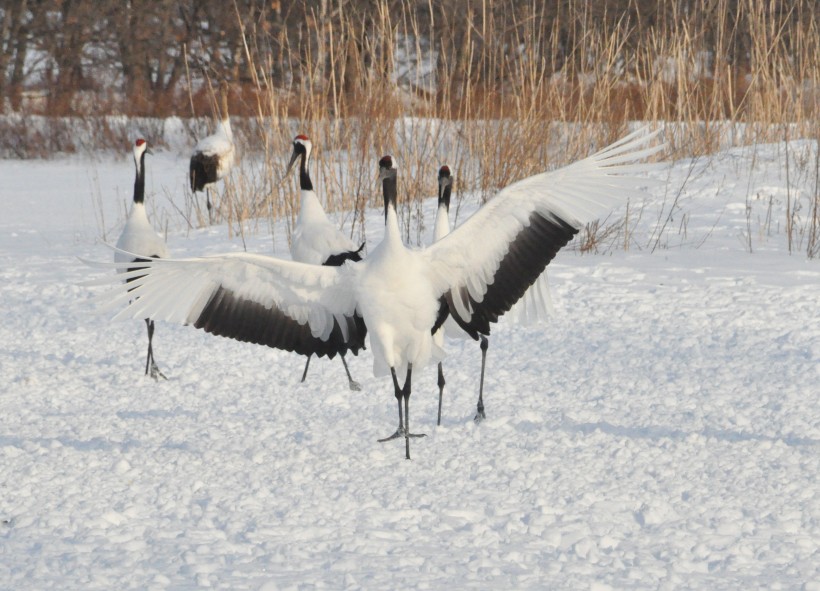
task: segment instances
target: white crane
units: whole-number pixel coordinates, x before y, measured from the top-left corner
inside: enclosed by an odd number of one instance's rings
[[[524,325],[534,321],[546,319],[551,309],[551,304],[546,269],[505,316]],[[451,170],[447,165],[442,165],[438,173],[438,203],[434,228],[434,242],[440,240],[450,233],[449,211],[453,181]],[[474,420],[479,422],[486,418],[483,396],[483,392],[487,352],[489,344],[488,337],[480,333],[481,369],[476,413]],[[462,338],[468,335],[458,327],[453,318],[448,318],[434,336],[438,345],[443,346],[444,335],[456,338]],[[438,362],[438,378],[439,396],[437,424],[441,424],[442,401],[445,382],[442,362]]]
[[[638,162],[662,149],[648,146],[654,135],[639,130],[585,159],[556,170],[533,176],[509,185],[449,235],[425,249],[410,249],[403,244],[396,211],[396,169],[390,156],[380,159],[379,166],[385,204],[385,237],[363,261],[338,267],[310,265],[261,255],[238,253],[191,259],[149,260],[126,276],[132,279],[133,293],[121,286],[103,296],[112,308],[122,308],[115,317],[141,317],[186,323],[211,333],[299,352],[331,355],[361,348],[365,331],[369,334],[375,375],[391,374],[399,411],[399,427],[394,435],[384,440],[404,437],[406,458],[410,459],[409,401],[413,369],[442,360],[444,353],[432,337],[449,313],[471,337],[489,333],[490,324],[511,308],[559,251],[583,225],[640,194],[649,181],[637,175],[651,167]]]
[[[116,263],[128,263],[123,267],[119,268],[120,273],[134,269],[131,263],[146,261],[146,257],[153,258],[164,258],[168,256],[167,248],[164,239],[156,233],[147,217],[144,201],[145,175],[145,155],[152,153],[146,140],[140,138],[135,141],[133,152],[136,171],[133,196],[133,202],[126,223],[116,245],[118,249],[114,257]],[[145,373],[155,379],[161,378],[166,379],[165,375],[158,369],[153,356],[152,341],[155,327],[154,321],[147,317],[145,319],[148,335],[148,346]],[[134,278],[128,277],[126,282],[132,282]]]
[[[300,207],[291,245],[291,255],[293,260],[310,264],[333,266],[339,266],[348,261],[356,262],[361,260],[361,252],[365,244],[358,246],[335,225],[328,218],[314,190],[308,169],[312,150],[312,143],[306,135],[301,134],[296,136],[293,142],[293,152],[285,174],[289,174],[297,160],[299,161]],[[343,352],[340,356],[347,376],[350,390],[361,391],[361,385],[352,378]],[[301,380],[305,382],[311,358],[309,353]]]
[[[223,80],[220,84],[221,119],[217,124],[214,133],[200,140],[195,146],[190,160],[189,171],[190,185],[192,192],[206,191],[206,203],[209,219],[209,223],[213,223],[213,205],[210,199],[210,190],[216,182],[228,175],[235,163],[235,146],[229,117],[228,104],[229,84]]]
[[[453,179],[448,166],[444,165],[439,169],[438,178],[438,204],[434,227],[434,242],[438,241],[450,233],[449,210]],[[440,360],[437,365],[439,394],[437,424],[441,425],[441,416],[443,396],[445,381],[442,362]],[[443,347],[445,332],[447,325],[451,325],[454,321],[448,318],[440,329],[435,332],[434,339],[437,346]],[[482,351],[486,350],[484,344],[487,338],[482,335]],[[481,384],[483,387],[484,362],[482,357],[482,375]]]

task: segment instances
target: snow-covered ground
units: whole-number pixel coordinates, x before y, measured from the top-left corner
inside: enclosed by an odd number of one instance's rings
[[[0,163],[0,589],[443,589],[820,589],[820,261],[788,252],[784,226],[787,195],[781,145],[734,149],[656,174],[669,182],[634,223],[629,249],[588,256],[567,248],[549,267],[556,318],[545,327],[498,326],[491,337],[485,398],[489,420],[473,424],[481,352],[473,341],[448,341],[443,426],[436,427],[436,374],[430,367],[414,382],[413,421],[429,437],[414,441],[413,461],[404,460],[404,442],[376,443],[395,429],[395,401],[388,380],[373,378],[368,350],[349,361],[362,392],[348,391],[339,361],[313,360],[306,384],[299,383],[304,357],[210,336],[187,326],[157,325],[155,359],[170,379],[158,384],[143,376],[146,333],[143,322],[110,322],[91,302],[97,291],[77,284],[103,271],[83,265],[77,257],[109,261],[112,253],[96,241],[105,227],[114,242],[134,183],[132,161],[77,159]],[[187,163],[183,156],[165,152],[148,158],[148,206],[170,219],[168,241],[174,257],[241,249],[224,226],[186,231],[166,200],[182,191]],[[272,237],[264,228],[247,239],[248,251],[271,252]],[[802,186],[788,190],[789,203],[815,190],[807,174]],[[380,211],[367,218],[370,244],[379,239]],[[811,142],[794,142],[795,156],[812,163]],[[274,234],[279,254],[287,252],[281,227]]]

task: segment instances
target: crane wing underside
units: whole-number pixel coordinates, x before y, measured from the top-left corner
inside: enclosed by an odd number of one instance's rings
[[[451,315],[461,328],[476,340],[480,334],[490,334],[490,323],[497,322],[500,316],[509,311],[535,282],[560,249],[572,239],[579,230],[559,219],[549,220],[534,212],[528,222],[507,245],[507,252],[495,263],[486,265],[483,273],[477,273],[467,280],[448,289],[444,295]]]
[[[234,292],[220,285],[212,294],[208,302],[193,322],[193,326],[215,335],[289,351],[304,355],[333,356],[351,351],[355,354],[363,347],[366,330],[363,319],[357,313],[352,316],[334,317],[332,327],[326,339],[314,335],[309,324],[301,324],[277,307],[268,307],[255,301],[239,296]]]
[[[455,321],[473,338],[489,333],[490,325],[513,306],[536,280],[556,254],[575,236],[583,225],[636,197],[646,196],[643,190],[658,182],[640,175],[657,167],[640,161],[660,150],[662,146],[646,147],[654,135],[641,130],[586,158],[562,168],[530,177],[505,188],[463,224],[425,250],[439,294],[443,296]]]
[[[346,267],[324,267],[297,263],[260,255],[235,253],[227,255],[189,259],[154,260],[127,264],[128,270],[116,278],[129,280],[127,289],[120,283],[110,292],[98,296],[106,302],[106,308],[114,309],[125,306],[115,317],[149,318],[189,324],[213,334],[307,355],[330,356],[351,351],[356,354],[364,345],[366,328],[356,306],[350,287],[349,272]],[[107,277],[92,283],[114,283]]]

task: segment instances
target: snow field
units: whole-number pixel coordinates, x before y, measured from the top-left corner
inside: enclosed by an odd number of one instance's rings
[[[480,358],[477,342],[449,340],[442,426],[436,427],[437,388],[434,367],[417,373],[410,407],[412,427],[429,435],[413,442],[413,461],[406,462],[403,442],[376,443],[395,429],[395,400],[388,380],[372,378],[369,351],[348,359],[363,392],[349,392],[340,361],[313,360],[306,384],[299,383],[305,358],[211,336],[184,326],[157,324],[155,359],[170,380],[157,383],[143,377],[145,328],[139,321],[113,323],[96,312],[95,291],[77,284],[100,273],[75,257],[109,261],[112,253],[96,243],[94,192],[103,194],[109,228],[131,191],[132,161],[0,162],[5,214],[0,222],[0,417],[0,589],[362,589],[382,588],[635,589],[820,589],[820,363],[820,266],[799,254],[787,255],[781,234],[754,236],[754,255],[744,249],[747,191],[781,194],[784,185],[774,146],[759,149],[756,168],[740,166],[744,150],[731,151],[708,164],[688,183],[680,208],[689,215],[687,238],[669,230],[666,247],[589,256],[563,251],[549,268],[556,318],[544,327],[496,326],[490,341],[485,399],[488,420],[473,424]],[[174,257],[241,249],[222,227],[189,231],[171,227],[168,245]],[[157,154],[148,163],[149,213],[184,181],[185,167],[171,154]],[[636,230],[636,242],[646,243],[657,204],[650,204]],[[248,251],[271,252],[271,237],[263,232],[249,239]],[[379,240],[380,211],[368,217],[368,241]],[[672,168],[670,188],[687,176],[687,162]],[[285,252],[284,231],[277,231],[277,253]],[[432,229],[433,204],[425,208]]]

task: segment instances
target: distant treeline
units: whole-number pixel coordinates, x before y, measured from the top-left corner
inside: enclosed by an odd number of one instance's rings
[[[153,116],[209,114],[212,82],[229,79],[238,98],[231,106],[235,114],[254,115],[269,114],[272,95],[291,113],[299,113],[299,100],[307,94],[324,99],[334,114],[352,113],[363,94],[385,82],[401,88],[411,96],[435,97],[439,102],[462,103],[468,97],[544,91],[536,87],[549,80],[582,81],[587,77],[614,76],[633,84],[657,76],[675,77],[682,66],[706,80],[727,76],[740,82],[761,67],[760,60],[788,57],[791,75],[814,76],[818,59],[816,43],[820,5],[816,0],[559,0],[300,0],[0,0],[0,111],[55,115],[116,113]],[[682,60],[692,61],[668,69],[662,60]],[[461,104],[453,116],[473,116]],[[736,81],[741,98],[745,86]]]

